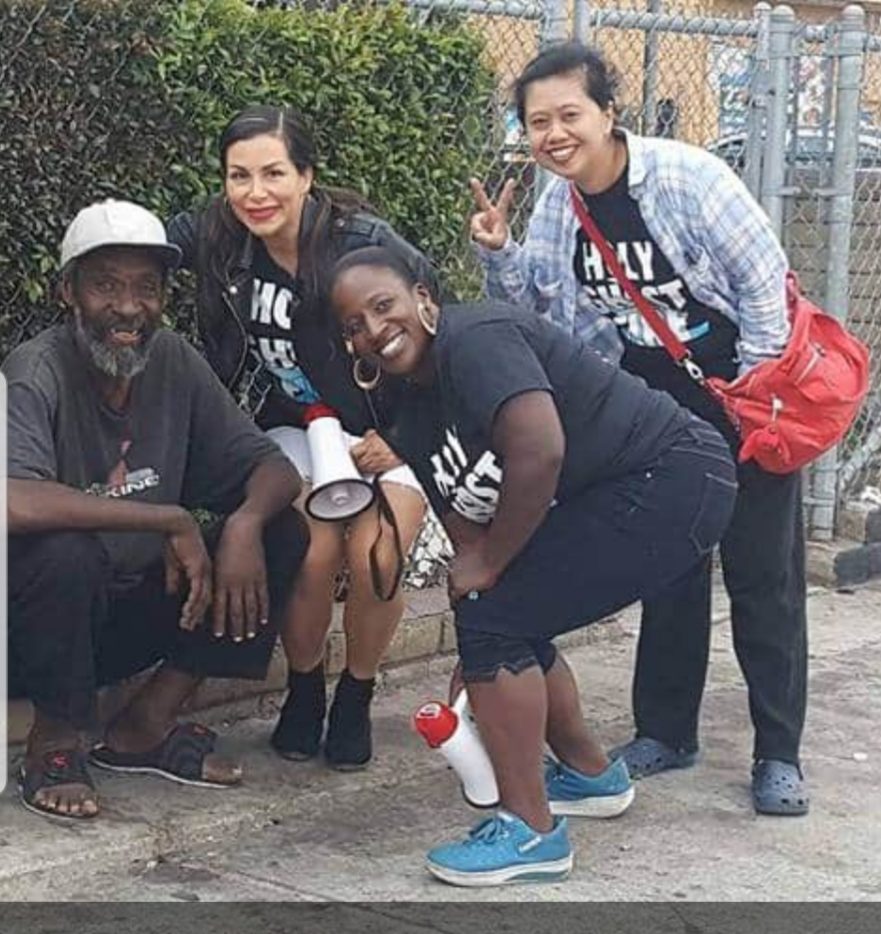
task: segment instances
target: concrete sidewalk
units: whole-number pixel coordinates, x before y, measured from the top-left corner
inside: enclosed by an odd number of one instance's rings
[[[424,700],[443,696],[451,660],[438,660],[417,684],[400,672],[379,696],[376,705],[376,762],[367,772],[342,775],[319,765],[280,762],[265,746],[274,710],[232,724],[227,732],[229,747],[246,760],[247,784],[229,791],[184,788],[162,780],[95,773],[104,806],[103,817],[92,826],[61,826],[23,811],[12,787],[0,799],[0,898],[5,900],[66,899],[99,900],[426,900],[443,901],[694,900],[881,900],[881,584],[850,592],[814,591],[809,604],[811,635],[811,702],[803,755],[813,797],[811,816],[799,819],[759,818],[751,810],[748,787],[751,735],[745,696],[724,617],[717,620],[702,726],[702,759],[694,769],[641,782],[634,807],[618,821],[572,823],[577,865],[570,881],[554,886],[515,886],[494,890],[456,890],[432,881],[421,868],[424,851],[435,842],[459,834],[478,816],[463,804],[452,772],[408,730],[409,714]],[[597,627],[568,654],[580,680],[587,710],[609,744],[629,735],[628,697],[637,617],[632,610]]]

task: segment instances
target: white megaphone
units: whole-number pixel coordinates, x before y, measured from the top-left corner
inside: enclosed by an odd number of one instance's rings
[[[320,402],[307,407],[305,415],[307,441],[312,463],[312,478],[313,488],[306,501],[306,511],[314,518],[327,521],[337,521],[349,519],[368,508],[372,503],[375,495],[373,485],[362,477],[352,460],[341,424],[335,412],[329,407]]]
[[[415,729],[426,741],[430,747],[439,749],[460,780],[464,797],[470,805],[480,808],[495,807],[499,802],[499,792],[492,764],[481,740],[476,724],[472,722],[466,691],[462,689],[452,706],[438,702],[430,702],[419,708],[412,720]]]

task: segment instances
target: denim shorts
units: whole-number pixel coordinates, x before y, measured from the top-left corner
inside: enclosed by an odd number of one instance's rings
[[[474,600],[462,600],[454,607],[460,644],[465,645],[462,630],[504,637],[522,646],[545,641],[603,618],[638,600],[649,599],[700,563],[722,537],[732,514],[737,490],[736,471],[729,447],[715,428],[694,417],[671,441],[670,447],[643,469],[593,484],[552,508],[527,544],[507,568],[495,586]],[[520,650],[513,659],[500,647],[500,664],[520,662],[528,656]]]
[[[462,678],[467,683],[493,681],[500,670],[504,669],[515,675],[537,664],[545,674],[553,665],[558,652],[551,640],[527,640],[508,637],[492,633],[484,633],[471,629],[457,628],[457,641],[462,670]]]

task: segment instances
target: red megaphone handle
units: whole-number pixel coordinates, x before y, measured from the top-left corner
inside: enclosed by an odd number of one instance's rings
[[[322,402],[317,402],[307,406],[304,413],[304,422],[307,426],[313,421],[319,418],[326,417],[339,418],[338,414],[329,406]]]

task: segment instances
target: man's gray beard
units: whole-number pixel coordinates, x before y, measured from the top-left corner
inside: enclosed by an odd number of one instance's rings
[[[81,314],[77,311],[75,315],[75,323],[74,332],[77,345],[100,373],[115,379],[128,379],[140,373],[146,366],[158,329],[143,339],[137,346],[113,348],[109,346],[84,325]]]

